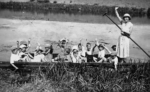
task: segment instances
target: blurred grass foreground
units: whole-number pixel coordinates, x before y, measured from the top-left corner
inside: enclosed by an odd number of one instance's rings
[[[120,67],[117,71],[112,68],[105,67],[99,66],[100,67],[92,66],[88,66],[80,64],[69,66],[69,64],[63,63],[54,63],[49,65],[47,66],[49,67],[30,68],[24,69],[20,69],[15,71],[8,69],[0,69],[0,92],[150,92],[150,63],[146,63],[138,65],[138,64],[134,65],[124,66]]]

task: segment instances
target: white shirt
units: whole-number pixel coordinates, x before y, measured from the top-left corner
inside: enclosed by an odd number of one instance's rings
[[[20,59],[18,54],[15,54],[11,53],[10,62],[10,63],[14,63],[14,62],[19,60]]]
[[[40,62],[44,61],[45,56],[42,54],[34,56],[33,60],[32,58],[31,61],[32,62]]]
[[[76,58],[73,54],[73,52],[71,52],[71,58],[73,63],[79,63],[79,53]]]
[[[121,27],[124,32],[130,33],[131,29],[132,31],[133,24],[130,22],[126,23],[122,22]]]
[[[113,64],[116,65],[118,64],[118,58],[116,56],[115,58],[110,61],[115,63]]]
[[[85,51],[88,55],[92,55],[92,47],[89,51],[87,50]]]
[[[27,55],[23,52],[19,52],[18,55],[20,60],[25,61],[27,57]],[[21,56],[26,55],[23,57]]]
[[[105,50],[100,51],[98,53],[98,57],[101,58],[105,57]]]

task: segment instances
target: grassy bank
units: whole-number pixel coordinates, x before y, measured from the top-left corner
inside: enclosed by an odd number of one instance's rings
[[[30,70],[17,70],[19,71],[4,70],[0,69],[0,87],[1,85],[0,91],[3,92],[14,92],[148,92],[150,91],[149,86],[150,88],[150,68],[148,63],[143,66],[135,66],[123,67],[119,69],[116,71],[111,68],[98,67],[78,66],[72,66],[70,67],[66,64],[62,63],[58,63],[56,64],[52,64],[47,67],[43,68],[36,69]]]

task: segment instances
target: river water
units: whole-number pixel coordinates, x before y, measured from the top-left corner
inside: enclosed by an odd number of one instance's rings
[[[43,11],[42,13],[32,12],[21,11],[5,10],[0,10],[0,18],[6,18],[17,19],[36,20],[40,20],[55,21],[71,22],[78,22],[89,23],[93,23],[112,24],[112,22],[106,17],[101,15],[85,14],[74,14],[58,13],[45,12]],[[133,17],[132,20],[133,24],[150,24],[150,19],[146,16],[144,17]],[[110,15],[110,16],[114,21],[118,23],[118,21],[116,17]]]

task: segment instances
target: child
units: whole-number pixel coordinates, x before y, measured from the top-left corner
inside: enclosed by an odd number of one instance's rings
[[[99,44],[98,47],[99,52],[98,53],[98,58],[94,60],[97,62],[101,62],[99,63],[103,62],[106,62],[105,53],[105,49],[103,45],[101,44]]]
[[[77,46],[73,46],[71,54],[71,59],[73,63],[81,63],[81,59],[79,57],[78,47]]]
[[[45,62],[44,56],[42,48],[40,48],[36,50],[35,54],[33,59],[31,59],[31,62]]]
[[[23,44],[21,45],[20,46],[19,53],[19,57],[21,61],[28,61],[28,55],[26,51],[27,50],[27,46]]]
[[[86,45],[87,48],[85,54],[87,61],[88,62],[93,62],[93,53],[95,49],[96,45],[97,47],[96,43],[94,47],[91,46],[91,43],[88,42]]]
[[[71,49],[70,48],[66,48],[65,51],[65,62],[71,62],[72,61],[71,56]]]
[[[108,56],[108,60],[110,63],[114,63],[115,70],[117,70],[118,60],[116,49],[116,45],[114,45],[111,47],[113,51],[110,51],[105,45],[104,48],[109,52],[110,56],[109,58]]]
[[[46,44],[44,53],[42,53],[46,56],[45,57],[46,62],[50,62],[52,59],[53,48],[52,45],[48,44]]]
[[[85,50],[81,43],[78,44],[78,49],[79,57],[80,57],[82,62],[86,62],[85,51]]]

